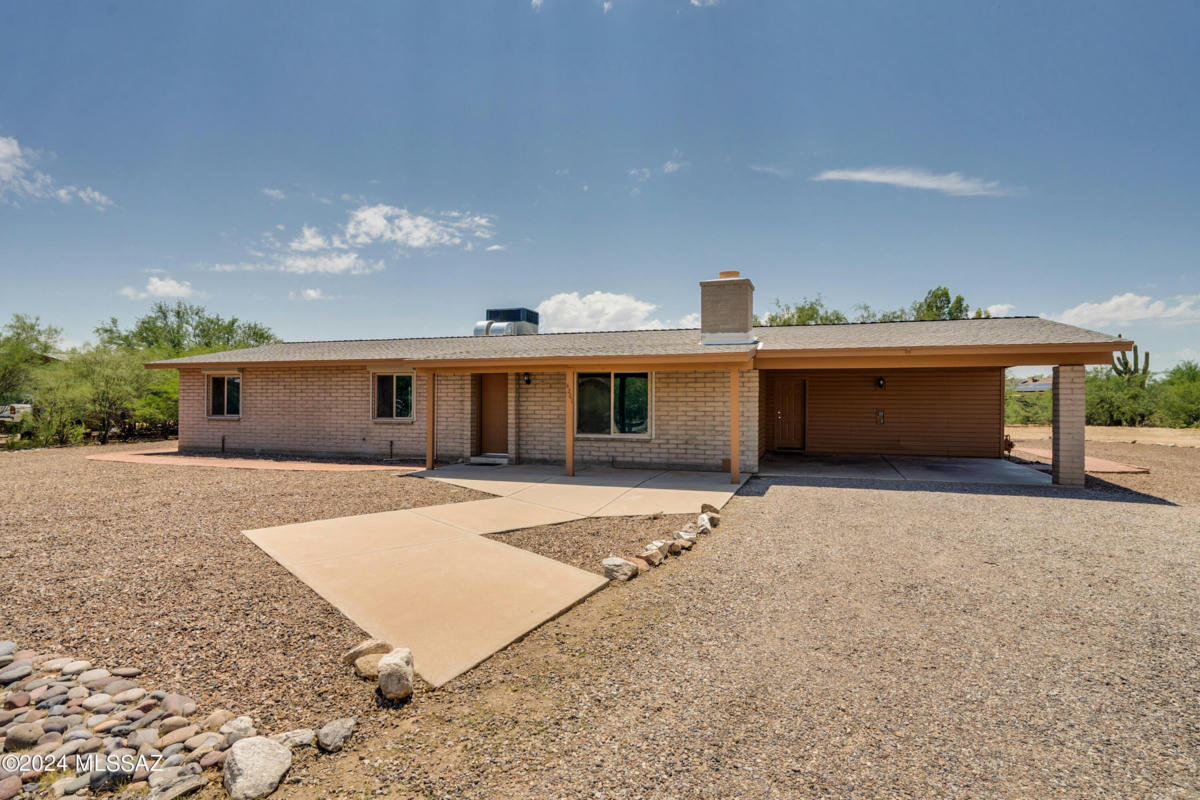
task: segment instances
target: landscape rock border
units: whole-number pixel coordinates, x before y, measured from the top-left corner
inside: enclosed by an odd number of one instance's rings
[[[96,765],[88,757],[118,756],[118,761],[82,773],[52,773],[58,778],[47,785],[42,768],[13,773],[0,764],[0,800],[20,800],[26,797],[62,797],[86,791],[94,794],[148,785],[150,800],[173,800],[193,793],[213,783],[204,771],[221,768],[226,789],[238,800],[253,800],[273,792],[290,765],[292,749],[313,745],[319,737],[312,729],[298,729],[268,737],[260,735],[253,719],[221,708],[201,716],[197,701],[183,694],[146,690],[135,682],[142,670],[128,665],[107,670],[84,660],[19,648],[15,642],[0,641],[0,752],[31,756],[28,766],[60,765],[68,770]],[[356,726],[352,718],[341,718],[322,726],[322,752],[342,750]]]
[[[646,545],[644,551],[627,559],[616,555],[611,555],[601,561],[601,567],[606,578],[613,582],[625,582],[631,580],[651,568],[659,566],[671,557],[677,557],[686,551],[691,550],[698,541],[700,535],[712,533],[720,524],[720,510],[711,504],[704,503],[695,522],[689,522],[680,530],[675,532],[673,540],[655,540]]]

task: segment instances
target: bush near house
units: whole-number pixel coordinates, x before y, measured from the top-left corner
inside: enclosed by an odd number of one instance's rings
[[[32,402],[32,412],[21,420],[17,436],[5,442],[8,447],[80,444],[91,432],[103,444],[114,434],[126,439],[145,434],[167,437],[178,429],[178,374],[173,370],[149,371],[143,368],[146,362],[194,354],[256,346],[279,340],[263,325],[208,313],[203,307],[181,302],[172,305],[159,301],[129,329],[122,329],[115,317],[96,327],[97,343],[59,353],[61,329],[41,324],[37,317],[17,314],[0,331],[0,402]]]

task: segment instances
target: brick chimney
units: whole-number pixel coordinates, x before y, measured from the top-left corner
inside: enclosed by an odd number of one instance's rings
[[[717,279],[701,281],[701,343],[706,344],[751,344],[756,342],[753,332],[753,300],[754,284],[747,278],[742,278],[737,270],[720,271]]]

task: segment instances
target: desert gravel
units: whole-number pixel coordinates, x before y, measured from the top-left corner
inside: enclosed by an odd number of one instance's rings
[[[1193,798],[1200,795],[1200,513],[1193,486],[1200,471],[1200,450],[1188,449],[1187,460],[1088,489],[971,487],[909,482],[751,480],[725,509],[721,527],[686,554],[627,583],[612,585],[436,692],[423,688],[400,709],[377,708],[336,657],[357,631],[289,575],[236,538],[243,527],[435,500],[387,473],[279,474],[106,464],[97,472],[73,452],[0,456],[4,485],[28,479],[3,509],[0,568],[0,632],[15,625],[18,640],[125,664],[133,651],[159,685],[206,699],[225,693],[233,710],[308,726],[344,715],[360,719],[351,744],[338,754],[300,758],[275,797],[725,797]],[[589,561],[617,529],[574,523],[576,547]],[[1146,464],[1140,449],[1126,459]]]
[[[695,520],[695,515],[660,515],[649,516],[591,518],[550,526],[544,526],[497,534],[488,534],[488,538],[533,552],[588,571],[603,574],[602,560],[612,554],[627,559],[644,551],[646,545],[653,541],[674,538],[673,533],[681,529],[687,522]]]
[[[86,460],[96,447],[0,453],[0,636],[39,650],[69,652],[97,664],[141,666],[148,684],[192,694],[203,706],[252,713],[272,731],[347,715],[347,697],[366,707],[359,683],[338,665],[337,656],[364,636],[358,628],[239,533],[242,529],[481,498],[486,495],[439,482],[397,477],[391,472],[299,472],[115,463]],[[145,449],[145,443],[104,449]]]

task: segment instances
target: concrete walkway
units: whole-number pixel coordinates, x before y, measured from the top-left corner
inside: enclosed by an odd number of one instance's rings
[[[245,531],[249,539],[372,636],[413,649],[416,671],[434,687],[444,684],[607,584],[603,577],[479,535],[582,519],[588,516],[617,516],[656,513],[698,513],[702,502],[722,507],[737,489],[724,473],[586,469],[569,479],[555,467],[489,467],[458,465],[416,475],[499,495],[490,499],[348,517]]]
[[[1003,485],[1051,485],[1050,476],[1031,468],[1002,459],[863,455],[835,455],[831,456],[781,455],[772,454],[763,458],[760,463],[759,476],[914,481],[933,481]]]

